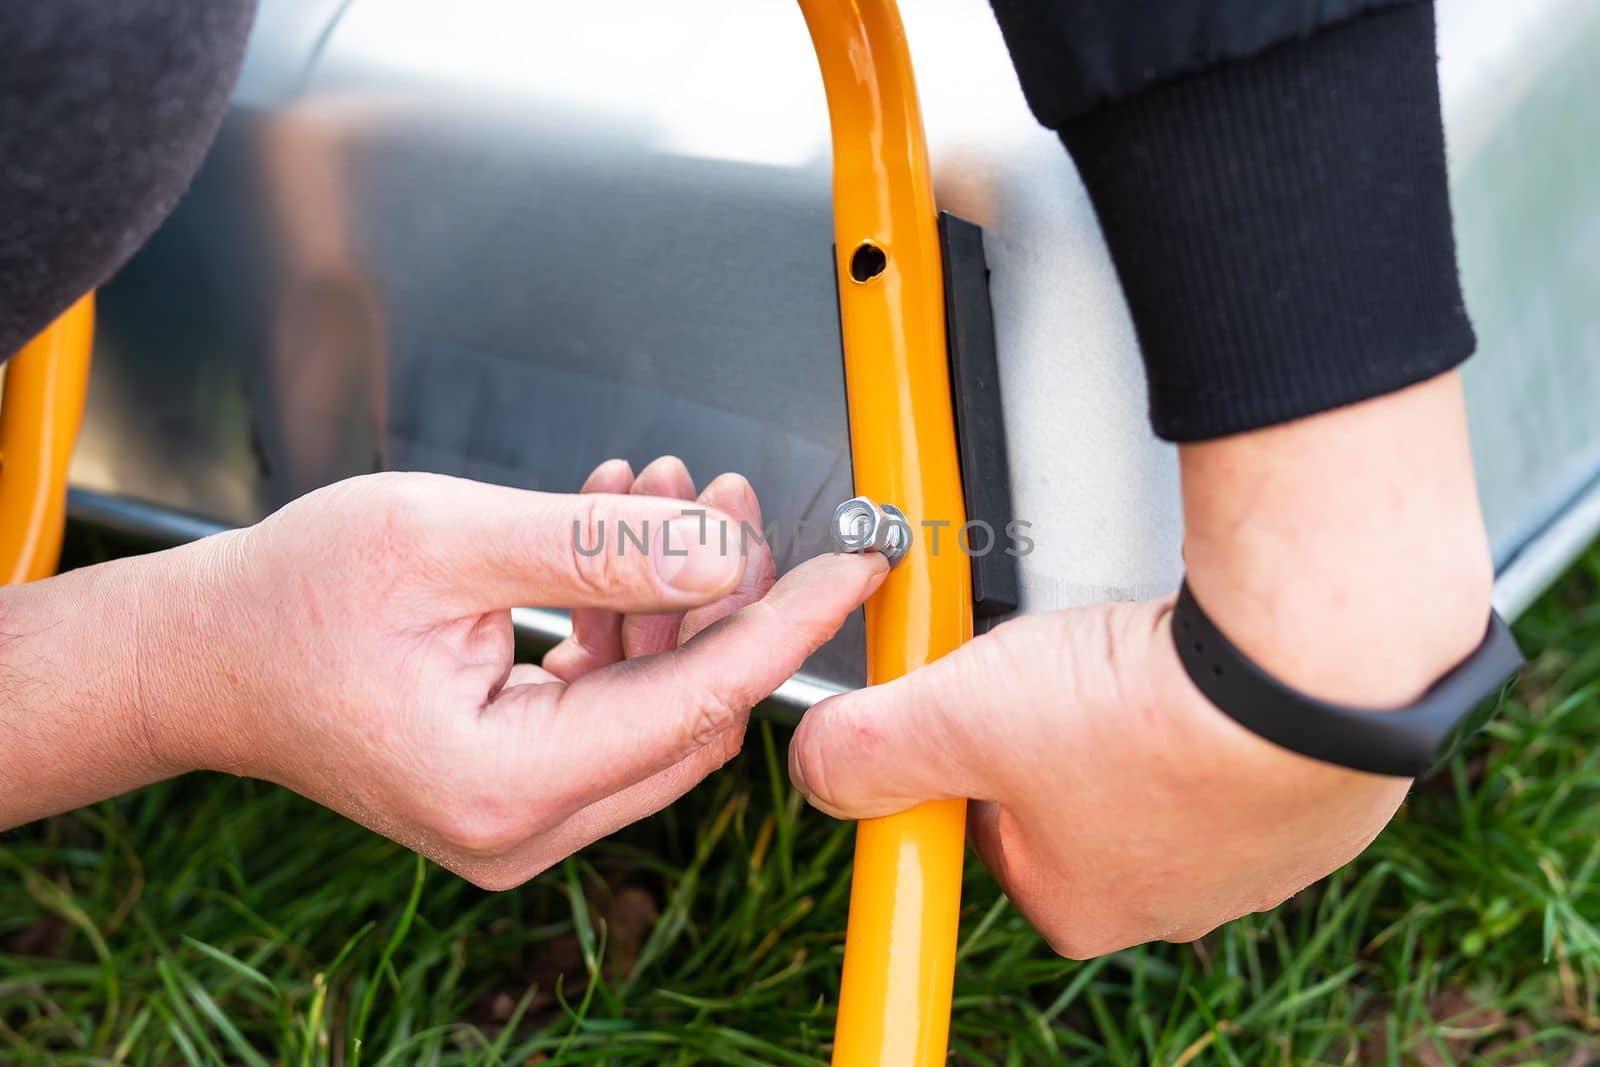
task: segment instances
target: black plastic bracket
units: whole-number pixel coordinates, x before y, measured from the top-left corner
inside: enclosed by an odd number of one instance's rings
[[[1013,515],[989,280],[981,227],[943,211],[938,220],[943,265],[947,343],[962,482],[969,524],[984,523],[992,535],[985,551],[980,527],[966,535],[971,554],[975,630],[982,633],[1019,606],[1019,587],[1015,553],[1010,551]]]

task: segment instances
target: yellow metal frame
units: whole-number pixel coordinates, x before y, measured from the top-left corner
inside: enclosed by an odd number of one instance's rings
[[[84,412],[94,325],[94,301],[92,293],[80,299],[5,365],[4,395],[0,407],[0,583],[13,584],[51,576],[58,567],[64,529],[68,470]]]
[[[965,522],[946,347],[941,256],[927,151],[908,48],[895,0],[799,0],[821,67],[830,113],[834,159],[834,216],[855,491],[904,510],[916,535],[907,555],[866,606],[868,684],[891,680],[950,652],[972,636],[970,561],[947,542],[936,555],[920,524],[923,519]],[[965,801],[932,802],[900,814],[859,824],[833,1064],[931,1067],[946,1060],[964,845]],[[878,246],[887,259],[881,272],[865,281],[852,279],[851,259],[865,242]]]

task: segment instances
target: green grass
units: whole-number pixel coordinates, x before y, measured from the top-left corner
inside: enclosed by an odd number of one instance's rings
[[[490,896],[278,788],[215,776],[195,776],[0,836],[0,1063],[461,1064],[823,1064],[828,1055],[846,906],[851,830],[805,810],[785,784],[782,729],[755,727],[743,758],[666,813],[588,850],[516,892]],[[1397,820],[1362,858],[1274,912],[1233,923],[1196,946],[1152,946],[1081,965],[1053,958],[974,862],[968,871],[953,1027],[953,1061],[975,1064],[1541,1063],[1569,1067],[1600,1059],[1600,550],[1592,551],[1517,627],[1534,661],[1496,721],[1444,774],[1417,790]]]

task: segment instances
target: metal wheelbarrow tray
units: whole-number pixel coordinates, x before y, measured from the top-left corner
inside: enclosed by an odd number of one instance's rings
[[[175,541],[250,522],[316,485],[379,468],[430,469],[534,488],[573,490],[599,459],[678,453],[702,480],[729,468],[750,476],[773,523],[780,569],[819,549],[834,504],[852,493],[832,256],[828,121],[814,56],[794,4],[715,0],[670,5],[634,0],[559,5],[510,0],[263,0],[247,65],[215,152],[174,218],[102,295],[96,369],[72,474],[71,513],[81,520]],[[984,227],[1015,515],[1029,522],[1035,549],[1018,562],[1023,610],[1166,594],[1177,587],[1182,532],[1174,451],[1151,436],[1132,327],[1092,212],[1064,149],[1028,113],[988,6],[976,0],[907,9],[940,205]],[[1518,613],[1600,529],[1600,218],[1587,197],[1600,154],[1600,8],[1575,0],[1516,5],[1439,0],[1441,73],[1463,279],[1481,350],[1465,370],[1479,473],[1504,613]],[[859,619],[777,695],[791,712],[864,678]],[[556,638],[567,624],[559,613],[525,609],[516,618],[527,633]]]

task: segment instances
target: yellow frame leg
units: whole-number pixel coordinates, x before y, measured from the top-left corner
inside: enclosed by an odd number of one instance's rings
[[[58,567],[64,529],[68,470],[84,412],[94,325],[93,293],[82,297],[5,365],[4,395],[0,407],[0,583],[13,584],[51,576]]]
[[[937,218],[919,106],[904,32],[894,0],[799,0],[818,55],[830,111],[834,159],[834,208],[842,327],[855,491],[905,511],[915,535],[909,553],[866,606],[868,684],[882,683],[932,661],[971,638],[972,616],[969,561],[948,534],[965,522],[948,368]],[[859,826],[833,1063],[842,1067],[931,1067],[946,1061],[964,846],[965,802],[928,803],[903,814],[861,822]],[[951,522],[937,555],[921,523],[925,519]]]

